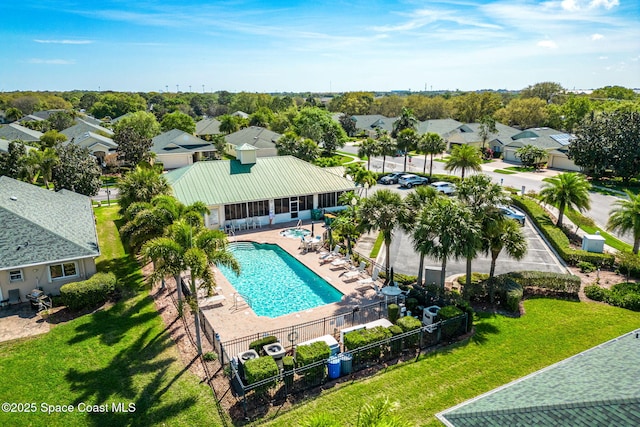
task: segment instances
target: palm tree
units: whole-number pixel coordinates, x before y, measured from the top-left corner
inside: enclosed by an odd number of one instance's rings
[[[470,169],[474,171],[481,171],[481,157],[479,151],[474,146],[468,145],[459,145],[454,147],[445,168],[448,171],[452,171],[461,170],[461,179],[464,180],[466,170]]]
[[[220,122],[219,129],[222,132],[228,134],[234,133],[240,129],[240,125],[238,120],[235,116],[229,115],[223,115],[218,118]]]
[[[57,165],[59,161],[58,156],[54,148],[45,148],[42,152],[40,163],[40,170],[43,181],[45,188],[49,189],[49,184],[52,179],[52,174],[53,168]]]
[[[380,152],[379,154],[383,156],[382,173],[384,173],[385,169],[386,157],[395,155],[397,151],[397,145],[395,141],[386,133],[382,133],[378,138],[380,148]]]
[[[408,128],[399,132],[397,138],[397,149],[404,153],[404,171],[406,171],[407,160],[408,152],[416,148],[419,138],[417,133],[414,129]]]
[[[545,183],[540,193],[543,202],[556,206],[559,210],[558,219],[556,225],[561,228],[565,208],[576,209],[582,212],[590,207],[589,191],[591,186],[585,178],[580,174],[572,172],[568,173],[563,173],[554,177],[544,178]]]
[[[617,207],[611,210],[609,219],[607,223],[607,229],[611,231],[617,231],[623,234],[631,231],[634,238],[633,253],[637,255],[640,248],[640,194],[636,195],[627,190],[628,200],[618,200],[614,203]]]
[[[422,256],[430,256],[442,262],[440,283],[443,290],[445,281],[447,260],[452,257],[456,259],[468,255],[470,250],[469,241],[475,242],[480,232],[478,225],[472,216],[470,209],[456,200],[448,198],[436,198],[430,205],[425,207],[420,213],[412,235],[414,249]],[[475,244],[471,247],[475,248]]]
[[[190,301],[190,306],[194,314],[198,354],[202,354],[200,327],[200,320],[198,312],[198,302],[197,293],[199,288],[207,289],[209,295],[215,286],[215,277],[210,267],[214,265],[219,266],[223,265],[233,270],[236,274],[240,274],[240,265],[231,252],[228,251],[227,235],[219,230],[212,230],[193,226],[184,220],[179,220],[169,227],[168,237],[159,237],[151,240],[144,245],[142,251],[143,257],[154,262],[155,268],[150,278],[154,282],[168,275],[174,275],[178,288],[179,305],[181,294],[181,273],[188,270],[190,274],[189,284],[192,297]]]
[[[393,128],[391,136],[397,138],[400,132],[406,129],[411,129],[416,130],[418,121],[414,114],[412,109],[403,106],[400,117],[393,123]]]
[[[359,146],[358,152],[358,156],[362,158],[366,156],[367,158],[367,169],[370,170],[370,165],[371,157],[380,154],[380,145],[379,141],[377,141],[371,138],[367,138],[367,139],[361,142]]]
[[[378,191],[370,197],[363,199],[358,213],[359,225],[360,229],[366,232],[378,229],[383,236],[386,250],[386,269],[388,272],[390,265],[390,245],[392,241],[393,231],[397,226],[401,225],[402,219],[407,217],[403,212],[405,208],[404,204],[400,195],[387,189],[383,189]]]
[[[429,186],[421,186],[416,187],[415,191],[407,195],[404,201],[407,208],[403,211],[407,218],[401,219],[401,226],[406,232],[410,232],[416,227],[416,218],[418,218],[422,209],[427,209],[430,204],[438,197],[442,197],[444,196],[433,187]],[[417,284],[421,286],[424,270],[424,261],[426,254],[420,254],[417,278]]]
[[[425,154],[425,158],[423,170],[423,173],[427,173],[426,172],[427,155],[430,155],[430,172],[429,176],[432,177],[433,160],[433,156],[442,152],[446,149],[446,142],[438,134],[434,133],[426,133],[420,137],[417,146],[418,151]]]
[[[490,302],[493,303],[494,299],[494,279],[496,261],[503,248],[509,256],[517,260],[521,260],[526,254],[528,247],[527,239],[522,230],[522,228],[515,220],[509,219],[499,214],[483,231],[486,239],[486,250],[491,256],[491,264],[489,274],[489,292]]]
[[[162,194],[170,194],[171,190],[165,178],[150,167],[144,167],[139,165],[133,170],[125,174],[121,180],[116,184],[120,195],[119,202],[122,215],[130,205],[135,202],[150,202],[156,196]]]

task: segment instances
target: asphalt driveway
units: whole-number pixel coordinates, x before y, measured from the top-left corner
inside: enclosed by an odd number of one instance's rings
[[[518,261],[509,257],[503,252],[498,258],[496,266],[496,274],[522,270],[533,270],[563,273],[567,272],[563,262],[557,258],[553,252],[527,219],[524,229],[528,242],[528,251],[523,260]],[[391,248],[391,261],[390,265],[394,267],[395,272],[412,275],[418,275],[419,255],[413,250],[411,237],[400,230],[395,230]],[[451,259],[447,263],[446,277],[466,272],[466,259],[455,260]],[[471,269],[475,272],[488,273],[490,268],[490,257],[482,255],[473,261]],[[425,261],[425,267],[435,267],[440,268],[441,262],[427,257]],[[384,256],[384,249],[380,251]]]

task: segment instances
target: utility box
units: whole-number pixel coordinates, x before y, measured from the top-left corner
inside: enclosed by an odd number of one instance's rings
[[[604,253],[604,247],[605,239],[600,234],[597,230],[595,234],[590,234],[584,235],[582,242],[582,249],[589,252],[600,253]]]
[[[441,287],[444,285],[441,281],[441,271],[442,271],[440,267],[425,267],[424,276],[424,284],[427,285],[431,284],[435,284]]]

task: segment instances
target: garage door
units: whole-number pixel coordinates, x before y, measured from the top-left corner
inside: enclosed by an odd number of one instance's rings
[[[580,171],[580,167],[578,166],[571,160],[566,157],[562,156],[552,155],[549,167],[553,168],[558,169],[573,171]]]
[[[519,163],[521,162],[519,158],[515,156],[515,150],[513,149],[505,149],[504,154],[504,160],[507,161]]]

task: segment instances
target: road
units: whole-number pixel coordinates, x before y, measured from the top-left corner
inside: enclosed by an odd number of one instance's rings
[[[528,192],[529,190],[540,191],[544,183],[542,180],[547,177],[551,177],[561,173],[561,171],[545,169],[539,172],[524,172],[508,175],[494,172],[494,170],[514,165],[497,160],[490,163],[482,165],[484,173],[492,178],[494,182]],[[583,213],[593,219],[600,228],[604,229],[609,217],[609,213],[618,197],[590,192],[591,208]],[[404,157],[387,157],[385,164],[385,172],[402,171],[404,166]],[[424,155],[411,158],[407,163],[407,172],[422,172],[424,168]],[[461,175],[459,172],[454,174],[444,170],[445,163],[434,159],[433,166],[433,174]],[[382,157],[373,157],[371,161],[371,171],[382,172]],[[633,240],[631,233],[623,235],[616,233],[609,233],[632,246]],[[357,147],[351,144],[344,146],[343,151],[357,155]],[[429,172],[429,157],[427,157],[426,171]],[[381,185],[375,187],[386,187]],[[391,188],[396,186],[385,186]]]

